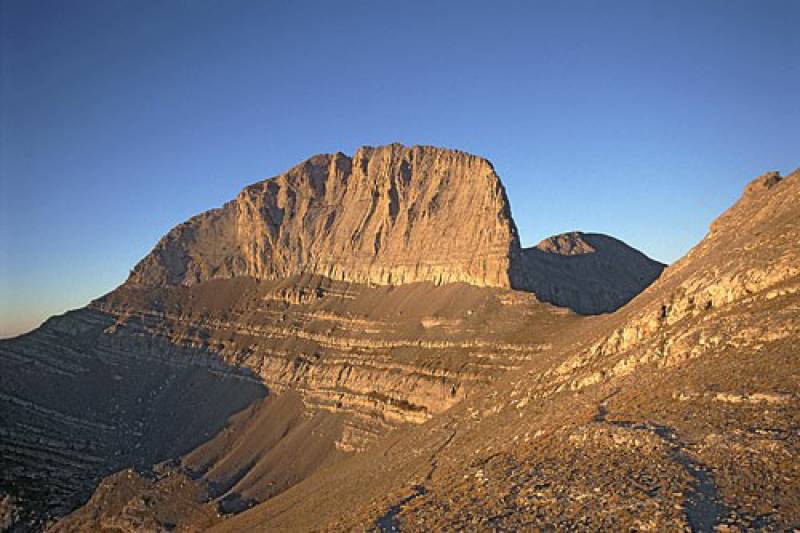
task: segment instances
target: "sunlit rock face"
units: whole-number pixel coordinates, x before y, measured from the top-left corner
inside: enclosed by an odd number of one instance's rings
[[[396,285],[426,281],[438,283],[464,282],[479,286],[509,287],[509,258],[520,247],[504,189],[488,160],[455,150],[418,146],[361,147],[352,158],[340,153],[314,156],[285,173],[247,187],[233,201],[195,217],[171,230],[133,271],[128,283],[143,286],[190,285],[211,279],[243,276],[271,279],[309,272],[348,282]]]
[[[503,185],[488,160],[459,151],[425,146],[408,147],[397,145],[359,148],[352,158],[340,153],[317,155],[278,176],[247,187],[231,202],[195,217],[171,230],[131,272],[129,286],[157,287],[195,284],[210,280],[243,276],[259,279],[278,279],[300,274],[317,274],[339,281],[393,286],[419,282],[447,283],[462,282],[481,287],[511,288],[533,292],[542,300],[586,315],[616,310],[657,278],[664,266],[610,236],[574,232],[552,237],[532,248],[522,250]]]

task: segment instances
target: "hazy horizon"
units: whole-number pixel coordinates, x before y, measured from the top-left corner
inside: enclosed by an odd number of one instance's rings
[[[496,4],[489,10],[476,3],[416,3],[402,9],[359,2],[340,4],[177,2],[0,2],[0,311],[0,338],[25,332],[52,315],[80,306],[116,287],[167,230],[191,216],[232,199],[246,185],[281,172],[316,153],[342,151],[351,155],[357,146],[396,142],[454,147],[490,159],[505,184],[524,246],[572,229],[613,235],[661,262],[672,263],[703,237],[710,222],[739,197],[746,182],[769,169],[788,173],[800,165],[793,126],[800,117],[800,103],[794,94],[800,77],[800,38],[792,28],[800,13],[797,2],[619,2],[605,6],[588,2]]]

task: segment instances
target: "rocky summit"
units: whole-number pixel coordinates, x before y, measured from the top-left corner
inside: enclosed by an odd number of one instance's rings
[[[85,307],[53,318],[29,334],[0,343],[0,526],[18,531],[369,530],[391,531],[576,529],[581,530],[785,530],[800,525],[800,384],[797,347],[800,336],[800,171],[784,177],[772,172],[752,181],[739,202],[713,223],[706,238],[675,264],[666,268],[615,238],[576,231],[547,238],[534,247],[522,248],[502,183],[487,160],[452,149],[391,145],[361,148],[353,155],[317,155],[280,175],[246,187],[235,200],[174,227],[134,269],[126,283]]]
[[[510,287],[510,258],[520,247],[504,189],[490,162],[459,151],[427,147],[388,146],[360,148],[352,158],[340,153],[315,156],[280,175],[245,188],[234,201],[193,218],[169,232],[134,269],[128,283],[146,286],[199,284],[205,280],[246,276],[258,279],[271,279],[299,274],[316,274],[347,282],[388,285],[430,281],[437,284],[463,282],[484,287]]]
[[[198,284],[208,280],[244,277],[266,280],[310,273],[345,282],[394,286],[422,282],[440,284],[462,282],[481,287],[514,288],[538,293],[544,300],[588,314],[615,310],[656,279],[663,266],[610,237],[575,233],[552,237],[535,248],[522,250],[503,185],[488,160],[459,151],[425,146],[407,147],[395,144],[381,147],[361,147],[352,158],[340,153],[317,155],[282,174],[247,187],[232,202],[197,216],[171,230],[132,271],[127,286],[155,287]],[[580,253],[583,258],[561,260]],[[574,244],[565,252],[568,241]]]
[[[656,280],[664,268],[663,264],[656,262],[617,239],[605,235],[570,232],[545,239],[534,247],[522,249],[519,258],[520,267],[516,271],[515,288],[532,292],[541,300],[572,309],[583,314],[594,314],[615,311]]]

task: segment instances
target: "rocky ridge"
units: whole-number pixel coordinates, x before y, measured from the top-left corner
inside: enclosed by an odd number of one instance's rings
[[[261,279],[274,279],[299,274],[317,274],[342,281],[391,285],[428,281],[439,284],[461,282],[490,287],[510,287],[509,267],[512,254],[519,245],[504,188],[488,160],[461,152],[431,147],[390,145],[359,148],[352,158],[340,153],[315,156],[278,176],[247,187],[230,204],[197,216],[170,231],[149,255],[134,268],[128,284],[147,286],[188,285],[211,279],[245,276]]]

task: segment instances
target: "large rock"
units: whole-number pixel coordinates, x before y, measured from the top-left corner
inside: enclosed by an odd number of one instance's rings
[[[285,173],[247,187],[233,201],[195,217],[171,230],[133,270],[127,285],[147,287],[196,284],[207,280],[243,276],[269,280],[300,274],[316,274],[347,282],[395,285],[429,281],[437,284],[464,282],[481,287],[513,288],[534,292],[542,300],[585,314],[608,312],[620,307],[657,278],[663,266],[615,239],[601,235],[572,233],[546,240],[536,248],[522,250],[503,185],[488,160],[459,151],[425,146],[406,147],[395,145],[359,148],[352,158],[340,153],[314,156]]]
[[[352,158],[340,153],[315,156],[284,173],[245,188],[233,201],[193,218],[171,230],[133,270],[128,283],[147,286],[192,285],[209,279],[245,276],[266,279],[310,272],[343,281],[394,285],[425,281],[440,283],[465,282],[480,286],[509,287],[510,255],[520,247],[504,189],[489,161],[459,151],[419,146],[409,148],[396,144],[376,148],[361,147]]]

